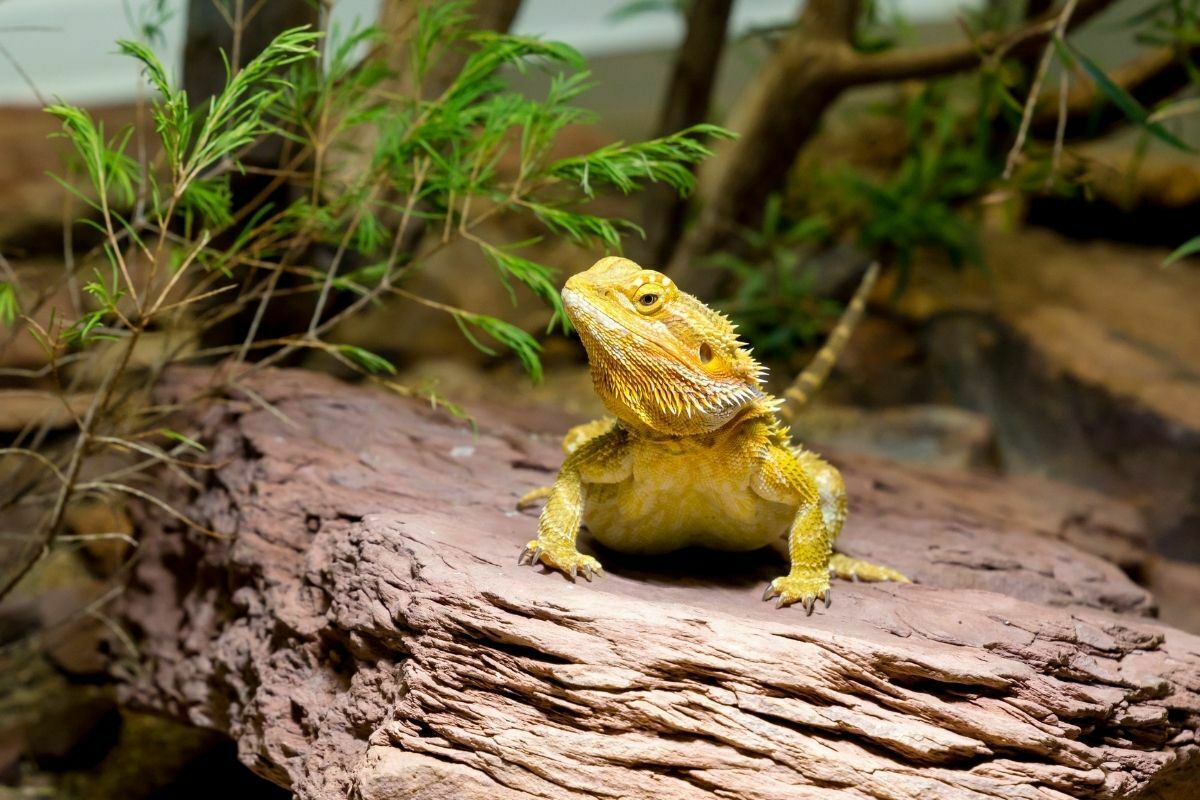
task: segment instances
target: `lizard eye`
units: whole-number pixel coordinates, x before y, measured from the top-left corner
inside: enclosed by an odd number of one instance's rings
[[[647,285],[640,287],[633,299],[638,311],[644,314],[652,313],[658,310],[662,305],[665,298],[665,294],[660,287],[653,285]]]

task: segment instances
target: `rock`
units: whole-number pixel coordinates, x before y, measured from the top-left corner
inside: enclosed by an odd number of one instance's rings
[[[512,510],[517,495],[552,478],[562,455],[535,415],[520,425],[490,423],[486,406],[474,408],[479,431],[413,400],[303,372],[272,371],[244,378],[279,414],[229,395],[197,410],[188,429],[207,444],[214,464],[204,491],[166,495],[218,536],[186,530],[153,506],[136,511],[143,539],[132,584],[122,598],[121,620],[141,641],[143,667],[121,691],[124,703],[229,733],[248,767],[303,798],[702,798],[1029,798],[1194,796],[1200,765],[1193,733],[1200,723],[1200,639],[1152,620],[1152,599],[1110,563],[1063,540],[1139,539],[1134,513],[1101,496],[1032,479],[1016,485],[953,471],[912,468],[859,457],[842,458],[854,508],[842,543],[850,554],[886,561],[916,578],[916,585],[836,584],[833,606],[809,617],[760,602],[761,586],[783,566],[767,555],[687,553],[654,560],[600,554],[610,573],[590,584],[516,565],[516,554],[535,529],[535,515]],[[210,372],[175,371],[160,396],[163,402],[186,401],[210,385]]]
[[[1074,244],[1050,233],[1030,230],[1014,234],[989,233],[985,239],[990,276],[928,269],[914,272],[914,285],[901,301],[898,312],[922,328],[928,364],[928,395],[984,413],[993,423],[1001,466],[1008,471],[1033,473],[1088,486],[1136,503],[1145,514],[1163,555],[1200,561],[1200,544],[1194,533],[1200,521],[1200,313],[1200,273],[1184,266],[1163,270],[1164,251],[1099,244]]]
[[[20,778],[20,765],[22,754],[24,737],[20,731],[13,729],[0,731],[0,785],[14,786]]]
[[[818,450],[832,449],[838,453],[875,455],[901,461],[951,468],[983,467],[990,462],[994,445],[990,422],[981,414],[952,406],[918,405],[878,409],[816,404],[804,408],[791,423],[794,438]]]
[[[120,726],[120,716],[110,692],[94,691],[87,694],[71,693],[45,698],[38,721],[26,731],[26,751],[42,769],[84,768],[93,766],[103,758],[117,738]]]
[[[112,664],[112,632],[99,620],[89,617],[85,617],[62,625],[45,633],[43,647],[44,656],[58,669],[77,678],[99,679],[106,676]]]
[[[94,572],[103,577],[113,576],[127,560],[132,544],[132,522],[120,501],[92,499],[80,502],[68,507],[64,522],[73,535],[81,537],[81,550],[87,557]]]
[[[1142,573],[1144,584],[1159,599],[1160,617],[1165,623],[1193,633],[1200,633],[1200,565],[1161,558],[1154,558],[1144,565]]]

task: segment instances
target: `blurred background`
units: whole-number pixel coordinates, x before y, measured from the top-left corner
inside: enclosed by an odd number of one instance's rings
[[[899,459],[926,468],[1064,481],[1123,501],[1143,535],[1113,538],[1105,554],[1155,593],[1168,623],[1200,632],[1200,412],[1200,137],[1192,117],[1200,108],[1200,4],[1189,0],[802,2],[783,0],[476,0],[471,21],[436,29],[449,55],[414,82],[410,64],[420,1],[0,0],[0,380],[1,446],[33,450],[65,468],[97,394],[100,420],[123,437],[164,430],[117,411],[148,405],[144,391],[173,363],[216,364],[227,358],[328,371],[350,380],[380,380],[476,418],[551,410],[574,418],[600,414],[577,339],[547,330],[560,282],[614,247],[599,219],[628,219],[622,250],[732,315],[781,390],[819,347],[873,257],[886,273],[828,388],[792,422],[797,438],[819,449]],[[113,655],[136,647],[103,609],[116,596],[137,543],[126,499],[96,493],[49,505],[13,459],[0,462],[0,567],[17,576],[0,594],[0,797],[199,797],[217,789],[288,796],[241,765],[230,743],[209,732],[116,708]],[[425,173],[389,156],[387,126],[441,111],[473,46],[458,28],[562,41],[579,52],[590,74],[537,160],[497,143],[483,185]],[[222,49],[243,66],[282,30],[319,24],[337,40],[377,22],[382,35],[350,44],[349,68],[316,69],[309,97],[284,96],[278,118],[195,172],[222,182],[155,220],[154,210],[180,178],[156,136],[145,60],[117,52],[117,39],[138,40],[159,56],[168,82],[199,108],[226,88]],[[650,159],[698,173],[691,199],[642,175],[635,188],[567,181],[575,158],[635,174]],[[463,108],[514,94],[548,104],[559,55],[549,69],[503,60]],[[311,109],[366,109],[328,150],[327,189],[311,176]],[[663,137],[705,122],[740,133],[697,132],[712,157],[679,156],[678,143],[614,154],[605,148]],[[161,320],[130,311],[129,287],[146,286],[183,311]],[[556,194],[518,209],[506,206],[536,162]],[[130,183],[97,189],[84,142],[97,129],[102,166]],[[257,203],[300,206],[304,222],[266,230]],[[388,190],[416,203],[382,202],[357,179],[394,168]],[[474,122],[430,148],[446,155],[486,138]],[[80,474],[128,469],[128,453],[97,452]],[[206,292],[244,267],[236,302]],[[131,243],[150,231],[166,245],[143,260]],[[206,277],[162,284],[197,263]],[[392,72],[368,80],[359,64],[382,64]],[[288,336],[319,326],[320,336],[300,345]],[[476,220],[455,202],[477,192]],[[187,448],[185,433],[153,446]],[[40,547],[56,538],[80,537],[73,546]],[[111,190],[116,213],[98,203]]]

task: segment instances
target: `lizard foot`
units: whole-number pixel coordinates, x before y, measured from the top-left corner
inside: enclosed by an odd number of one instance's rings
[[[805,575],[793,573],[770,582],[764,593],[763,599],[768,600],[774,597],[778,597],[777,607],[781,608],[799,602],[804,607],[808,615],[811,615],[817,601],[822,599],[827,609],[831,602],[831,591],[828,574]]]
[[[536,565],[540,562],[567,575],[573,582],[579,573],[590,582],[593,576],[602,574],[602,568],[599,562],[593,557],[580,553],[572,544],[534,539],[525,546],[518,558],[518,564]]]
[[[539,501],[548,497],[551,493],[553,487],[549,486],[543,486],[531,490],[520,497],[517,501],[516,506],[517,510],[522,510],[535,504]]]
[[[830,574],[837,577],[853,581],[882,582],[887,581],[894,582],[911,583],[910,579],[894,569],[855,558],[839,553],[835,553],[830,557],[829,568]]]

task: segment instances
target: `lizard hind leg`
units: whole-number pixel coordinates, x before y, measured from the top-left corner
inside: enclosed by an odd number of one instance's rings
[[[853,557],[840,553],[833,553],[830,559],[829,569],[832,576],[853,581],[880,582],[895,582],[910,583],[910,579],[898,571],[889,567]]]
[[[516,507],[519,511],[531,507],[541,500],[548,498],[553,490],[553,486],[542,486],[533,489],[525,493],[517,500]]]
[[[847,502],[844,481],[839,471],[814,453],[796,447],[792,453],[811,477],[818,490],[822,512],[826,527],[834,543],[841,531],[847,515]],[[895,569],[835,552],[830,556],[829,569],[832,576],[853,581],[882,582],[911,582],[908,578]]]

